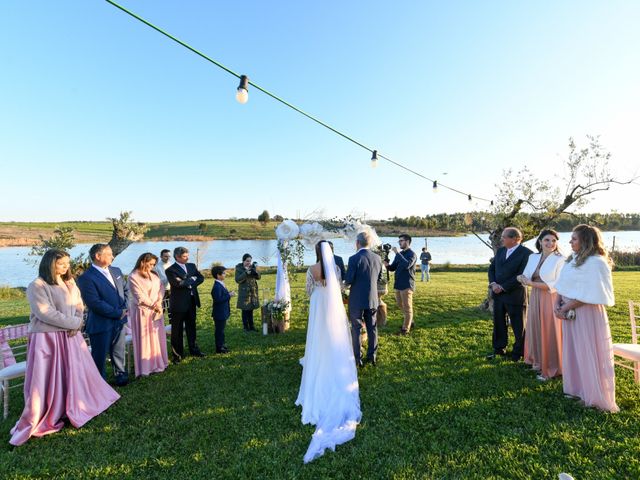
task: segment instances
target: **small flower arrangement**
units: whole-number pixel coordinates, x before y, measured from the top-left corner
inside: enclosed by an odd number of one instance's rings
[[[343,288],[341,292],[343,304],[346,305],[348,305],[350,290],[349,288]]]
[[[270,315],[272,319],[276,321],[280,321],[284,320],[285,313],[287,312],[290,307],[290,302],[286,300],[274,301],[266,302],[266,308]]]

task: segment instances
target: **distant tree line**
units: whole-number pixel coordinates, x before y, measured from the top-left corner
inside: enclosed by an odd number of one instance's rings
[[[394,217],[386,221],[372,222],[381,224],[430,230],[460,232],[476,231],[480,233],[486,230],[488,226],[493,225],[495,220],[494,214],[490,212],[474,211],[475,212],[449,214],[445,213],[425,216]],[[604,214],[600,213],[582,214],[561,214],[547,226],[563,232],[571,231],[574,226],[584,223],[596,226],[604,231],[635,231],[640,230],[640,213],[623,213],[614,212]],[[522,213],[523,216],[533,218],[536,214]]]

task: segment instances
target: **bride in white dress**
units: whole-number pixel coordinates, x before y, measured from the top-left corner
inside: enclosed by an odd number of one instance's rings
[[[307,293],[310,297],[308,329],[304,357],[300,361],[303,367],[300,389],[296,404],[302,406],[302,424],[315,424],[316,429],[304,458],[305,464],[322,455],[327,448],[335,451],[335,446],[346,442],[354,438],[356,428],[361,418],[358,379],[346,312],[342,300],[340,285],[340,273],[334,262],[333,253],[327,241],[321,241],[316,246],[317,263],[309,268],[307,272],[306,285]]]

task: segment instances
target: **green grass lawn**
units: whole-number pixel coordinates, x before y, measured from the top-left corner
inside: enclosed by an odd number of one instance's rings
[[[476,309],[485,293],[486,274],[475,272],[435,272],[430,283],[420,283],[414,299],[417,329],[407,338],[393,335],[402,321],[391,295],[386,297],[390,315],[389,326],[381,330],[378,368],[368,367],[359,373],[363,418],[355,439],[306,466],[301,462],[314,429],[300,424],[300,409],[294,406],[301,372],[298,362],[304,351],[307,305],[302,289],[303,274],[296,280],[292,328],[287,334],[267,336],[242,333],[239,312],[234,309],[226,332],[231,354],[184,361],[166,372],[136,381],[119,390],[123,398],[111,408],[79,430],[68,426],[59,433],[31,441],[15,450],[8,443],[8,432],[19,416],[23,404],[19,388],[12,393],[10,418],[0,424],[5,441],[0,446],[0,478],[144,478],[165,479],[282,478],[519,478],[555,479],[560,472],[569,472],[577,479],[640,479],[640,386],[633,384],[631,372],[616,369],[617,400],[622,412],[614,415],[587,408],[563,396],[561,379],[541,384],[525,365],[502,361],[487,363],[483,357],[491,348],[491,322],[488,315]],[[626,299],[640,300],[640,272],[617,272],[613,274],[618,305],[609,310],[614,341],[628,341],[630,337]],[[0,294],[0,324],[27,322],[28,308],[22,295]],[[200,288],[205,303],[198,318],[198,339],[204,352],[214,351],[209,291],[211,279]],[[261,285],[273,289],[275,275],[264,275]]]
[[[148,224],[149,229],[145,235],[145,239],[150,240],[167,237],[194,236],[229,239],[275,239],[275,228],[278,223],[273,221],[262,223],[257,221],[241,220],[208,220],[206,221],[195,221],[156,223],[152,223]]]
[[[219,239],[275,239],[275,228],[280,223],[272,220],[264,223],[255,220],[223,219],[225,220],[206,220],[171,222],[147,223],[148,230],[145,234],[144,238],[151,241],[161,239],[187,237],[197,237]],[[87,241],[89,239],[106,241],[110,239],[112,234],[112,223],[107,221],[88,221],[84,222],[0,222],[0,229],[7,228],[7,238],[30,238],[37,239],[40,233],[46,238],[53,235],[53,230],[57,227],[72,227],[76,236],[81,236]],[[434,231],[409,227],[399,227],[381,222],[373,222],[379,234],[386,236],[394,236],[400,233],[407,233],[417,236],[439,236],[460,235],[460,232]]]

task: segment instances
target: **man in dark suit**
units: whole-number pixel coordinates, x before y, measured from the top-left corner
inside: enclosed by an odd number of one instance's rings
[[[183,332],[183,323],[185,328],[190,354],[197,357],[204,357],[196,342],[196,308],[200,308],[200,301],[197,286],[204,282],[204,278],[194,263],[188,263],[189,257],[189,250],[184,247],[178,247],[174,249],[175,263],[166,269],[166,275],[171,287],[170,298],[172,362],[179,363],[184,355]]]
[[[90,340],[92,357],[101,375],[106,379],[106,354],[109,353],[114,370],[116,385],[123,386],[128,383],[128,374],[125,367],[125,332],[123,328],[127,321],[128,296],[129,292],[121,270],[111,266],[114,257],[111,248],[106,244],[96,244],[91,247],[89,254],[92,264],[76,281],[88,310],[86,330]]]
[[[377,336],[376,313],[379,304],[377,286],[382,274],[382,263],[380,257],[370,250],[371,236],[367,231],[357,234],[356,245],[357,253],[349,258],[345,279],[345,283],[350,286],[349,303],[349,314],[352,325],[352,339],[355,358],[357,366],[363,367],[360,338],[360,333],[364,322],[366,327],[368,339],[367,361],[375,366],[378,344]]]
[[[493,300],[493,353],[488,355],[486,359],[493,360],[497,355],[506,356],[506,348],[508,341],[508,329],[506,317],[508,313],[515,339],[511,356],[512,361],[518,361],[523,356],[524,342],[524,315],[527,298],[526,288],[517,281],[517,277],[522,274],[532,251],[521,245],[522,234],[517,228],[509,227],[502,232],[501,238],[503,246],[499,248],[491,262],[488,273],[489,281],[489,286]]]
[[[346,271],[343,259],[341,257],[334,254],[334,261],[336,265],[339,269],[341,276],[341,280],[344,280]],[[332,242],[328,241],[329,244],[333,253],[334,247]]]

